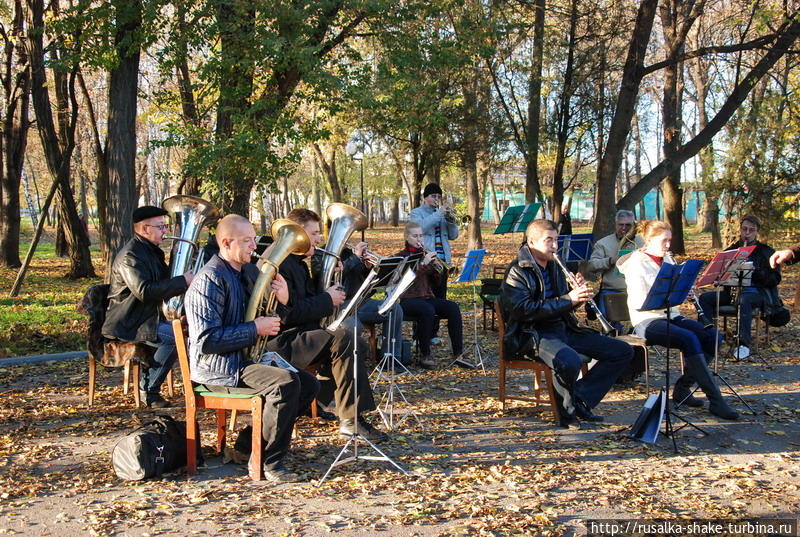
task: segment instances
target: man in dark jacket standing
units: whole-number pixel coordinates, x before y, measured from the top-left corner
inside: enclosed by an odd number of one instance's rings
[[[139,389],[147,406],[160,408],[170,406],[160,395],[160,387],[177,358],[171,325],[160,320],[160,309],[164,300],[183,294],[192,280],[193,275],[190,271],[170,279],[164,253],[159,247],[165,239],[167,227],[166,220],[167,210],[154,206],[142,206],[133,211],[134,237],[123,246],[113,261],[109,295],[109,304],[101,334],[107,338],[128,342],[143,342],[157,347],[150,366],[144,368]]]
[[[780,269],[770,267],[770,258],[776,252],[770,246],[757,240],[757,235],[761,227],[761,222],[756,216],[748,215],[742,218],[740,225],[740,240],[729,246],[727,250],[737,249],[746,246],[757,246],[748,258],[753,264],[753,269],[750,286],[744,287],[738,301],[740,305],[740,315],[737,324],[740,344],[733,354],[738,358],[743,359],[749,357],[752,338],[751,331],[754,308],[759,308],[764,315],[768,315],[782,304],[779,297],[777,287],[781,280]],[[710,315],[716,316],[717,296],[716,290],[701,294],[699,300],[703,311]],[[737,303],[731,293],[731,287],[726,286],[720,291],[719,305],[728,305]]]
[[[333,314],[335,308],[344,302],[346,293],[343,289],[333,286],[318,294],[305,259],[313,255],[316,246],[322,243],[320,216],[308,209],[299,208],[291,211],[286,217],[302,226],[309,236],[312,246],[304,255],[289,255],[281,265],[279,271],[289,286],[289,301],[287,305],[279,305],[278,310],[285,330],[268,343],[268,349],[277,351],[299,369],[316,364],[320,376],[332,380],[337,413],[340,423],[340,436],[348,437],[356,431],[371,441],[380,442],[387,439],[387,435],[374,427],[363,418],[362,414],[376,408],[365,364],[367,354],[366,345],[361,337],[354,338],[352,317],[331,333],[321,327],[321,320]],[[358,385],[355,384],[353,368],[357,344]]]
[[[521,248],[517,259],[510,265],[501,288],[501,302],[506,323],[504,342],[507,359],[538,358],[554,371],[554,389],[560,404],[561,425],[568,428],[580,428],[578,418],[587,421],[602,421],[602,417],[593,414],[592,410],[603,398],[633,357],[633,349],[625,342],[599,334],[588,328],[579,326],[573,312],[592,297],[593,291],[577,274],[580,286],[569,290],[565,276],[552,259],[557,250],[558,230],[555,223],[542,219],[531,222],[526,230],[526,244]],[[580,381],[581,360],[579,353],[598,361]]]
[[[187,292],[185,306],[189,330],[189,346],[192,381],[202,384],[211,391],[263,395],[265,400],[261,433],[264,440],[263,471],[268,480],[279,482],[297,481],[298,476],[284,467],[283,459],[289,449],[293,426],[297,416],[314,398],[318,390],[317,380],[306,371],[285,369],[252,362],[244,352],[261,337],[274,336],[280,331],[280,318],[260,316],[245,323],[244,316],[249,299],[247,278],[243,269],[248,266],[255,247],[255,231],[248,220],[238,215],[228,215],[218,223],[216,235],[220,250],[200,271]],[[270,286],[280,303],[288,303],[288,289],[284,280],[278,275]]]

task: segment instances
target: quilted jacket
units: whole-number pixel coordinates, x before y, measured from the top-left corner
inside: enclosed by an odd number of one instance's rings
[[[215,254],[194,279],[186,294],[185,307],[189,330],[190,363],[192,379],[196,383],[229,386],[238,386],[241,371],[246,361],[243,351],[257,341],[256,323],[243,321],[248,298],[241,274]]]

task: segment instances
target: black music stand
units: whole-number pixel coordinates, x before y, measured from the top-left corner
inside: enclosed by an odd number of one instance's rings
[[[368,439],[358,432],[358,341],[360,324],[357,317],[353,319],[353,373],[354,425],[352,434],[317,485],[317,487],[321,486],[335,467],[360,460],[387,461],[405,475],[409,474]],[[337,327],[349,316],[356,315],[357,310],[366,298],[370,295],[377,280],[378,270],[374,266],[347,306],[326,330],[333,330]],[[379,456],[359,454],[359,441],[363,441],[376,452]],[[353,455],[345,456],[351,446]]]
[[[485,249],[469,250],[465,255],[465,261],[461,272],[455,282],[472,282],[473,324],[473,334],[472,353],[475,357],[473,362],[458,358],[454,359],[448,366],[449,367],[455,364],[471,369],[481,368],[484,374],[486,373],[482,350],[478,341],[477,326],[478,312],[476,283],[482,264],[484,258],[488,253]]]
[[[682,304],[686,299],[703,265],[703,261],[690,259],[679,265],[674,265],[670,263],[663,263],[659,272],[642,306],[639,311],[664,310],[667,316],[667,339],[669,339],[669,330],[671,318],[671,308]],[[674,453],[678,452],[677,443],[675,437],[676,433],[687,426],[690,426],[707,436],[707,432],[674,411],[671,405],[670,390],[670,361],[671,347],[666,345],[666,374],[665,387],[660,390],[659,396],[662,400],[657,407],[653,407],[653,411],[663,411],[665,426],[664,435],[672,439]],[[633,428],[640,422],[642,415],[633,426],[630,436],[637,439],[640,432]],[[672,421],[672,415],[685,423],[679,427],[675,428]],[[649,410],[645,407],[643,413]]]

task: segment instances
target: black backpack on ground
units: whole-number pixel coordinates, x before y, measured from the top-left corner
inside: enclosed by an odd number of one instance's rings
[[[134,481],[162,475],[186,465],[186,427],[185,422],[175,420],[170,416],[164,415],[146,423],[136,430],[120,439],[115,446],[112,453],[112,461],[115,473],[121,479]]]

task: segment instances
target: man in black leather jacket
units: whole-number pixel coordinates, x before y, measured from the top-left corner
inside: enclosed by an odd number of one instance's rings
[[[139,388],[148,407],[165,407],[170,405],[160,396],[160,387],[177,358],[171,324],[160,321],[161,306],[164,300],[183,294],[191,282],[193,276],[191,272],[171,278],[164,253],[159,247],[166,236],[166,211],[160,207],[144,206],[136,209],[133,214],[134,236],[121,249],[116,256],[112,266],[108,308],[102,330],[103,337],[129,342],[142,342],[158,347],[149,367],[144,368]]]
[[[284,467],[283,459],[289,450],[292,431],[297,415],[305,409],[314,398],[319,388],[317,380],[310,374],[301,370],[291,370],[252,362],[244,352],[261,337],[274,336],[280,331],[280,319],[276,317],[258,316],[254,320],[245,322],[244,313],[249,300],[248,279],[244,269],[255,269],[249,262],[255,247],[255,231],[249,221],[240,215],[228,215],[220,221],[217,227],[217,239],[220,250],[199,272],[186,295],[185,307],[189,329],[189,344],[192,380],[212,391],[227,393],[258,394],[264,397],[261,434],[264,440],[263,469],[266,478],[272,481],[283,482],[297,481],[298,476]],[[279,303],[288,303],[288,289],[284,280],[278,275],[270,285]]]
[[[286,281],[289,288],[289,303],[285,306],[279,304],[278,309],[285,330],[268,343],[268,349],[277,351],[299,369],[312,365],[317,366],[318,375],[332,382],[337,414],[340,422],[340,436],[347,437],[356,430],[374,443],[387,440],[387,435],[374,427],[362,417],[363,413],[376,409],[376,407],[365,364],[367,353],[366,345],[361,337],[354,338],[353,333],[352,317],[332,333],[321,328],[321,321],[332,314],[345,300],[345,291],[333,286],[318,294],[305,259],[313,255],[315,247],[321,243],[320,217],[312,210],[299,208],[292,211],[286,216],[302,226],[311,238],[312,247],[303,255],[289,255],[280,267],[279,272]],[[354,381],[353,367],[355,344],[357,348],[358,386]],[[357,410],[354,404],[356,396],[358,401]]]
[[[740,347],[734,350],[735,356],[742,359],[749,356],[752,338],[751,331],[754,308],[759,308],[764,316],[768,316],[776,309],[782,306],[777,287],[781,280],[780,269],[770,267],[770,257],[776,252],[770,246],[757,240],[756,238],[761,226],[760,220],[751,214],[742,218],[740,225],[740,240],[730,245],[727,250],[737,249],[744,246],[757,246],[748,258],[753,264],[753,269],[750,286],[743,288],[740,300],[741,305],[738,326]],[[710,316],[715,316],[717,303],[716,291],[710,291],[702,294],[699,299],[703,311]],[[725,286],[720,292],[719,305],[735,304],[730,287]]]
[[[522,246],[517,259],[510,265],[501,288],[501,303],[506,323],[504,342],[507,359],[529,358],[541,360],[554,371],[554,386],[559,404],[562,427],[579,428],[578,418],[587,421],[603,421],[591,411],[603,398],[633,357],[633,349],[625,342],[601,335],[586,327],[580,327],[573,312],[593,296],[592,288],[578,275],[580,286],[570,291],[565,276],[552,259],[557,250],[557,225],[549,220],[533,220],[526,230],[526,244]],[[598,361],[579,382],[578,379],[582,363],[579,353]]]

